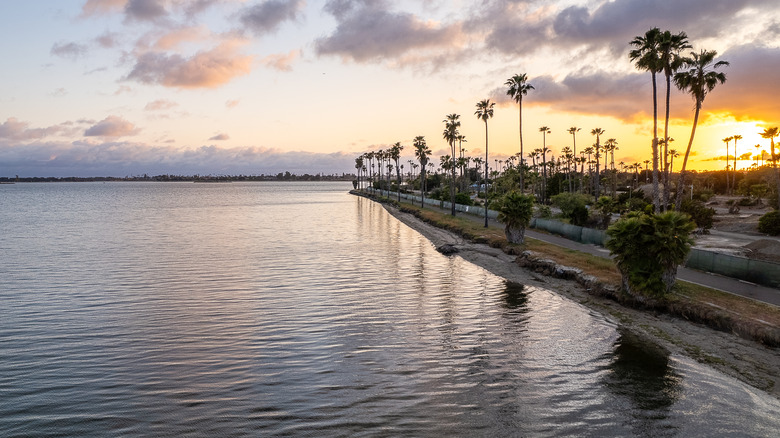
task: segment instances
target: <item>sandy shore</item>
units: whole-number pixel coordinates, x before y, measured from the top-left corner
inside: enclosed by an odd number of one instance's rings
[[[515,262],[516,257],[509,255],[498,249],[482,244],[474,244],[450,232],[425,223],[410,214],[403,213],[391,206],[383,204],[390,213],[404,223],[424,235],[437,247],[446,244],[454,245],[459,251],[457,255],[509,281],[538,286],[554,291],[604,315],[638,336],[645,338],[674,354],[685,355],[715,368],[748,384],[780,398],[780,350],[769,348],[729,333],[717,331],[679,319],[624,307],[610,300],[590,295],[575,282],[548,277],[520,267]]]

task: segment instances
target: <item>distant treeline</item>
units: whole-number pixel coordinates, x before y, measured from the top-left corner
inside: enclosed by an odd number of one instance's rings
[[[151,181],[174,182],[201,181],[273,181],[351,181],[356,178],[355,174],[318,174],[312,175],[307,173],[299,175],[288,172],[279,172],[275,175],[221,175],[217,176],[211,175],[171,175],[167,174],[151,176],[146,174],[138,176],[112,177],[0,177],[0,183],[21,182],[90,182],[113,181]]]

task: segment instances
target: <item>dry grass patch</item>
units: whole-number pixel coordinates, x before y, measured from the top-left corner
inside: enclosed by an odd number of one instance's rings
[[[675,287],[675,291],[670,299],[681,302],[698,302],[721,310],[728,313],[760,321],[776,327],[780,327],[780,308],[769,304],[763,303],[691,283],[682,281],[678,281]]]
[[[528,238],[525,245],[528,249],[554,261],[561,265],[577,268],[588,274],[593,276],[605,283],[615,285],[619,285],[621,281],[620,273],[612,260],[605,258],[562,247],[549,243],[531,238]]]

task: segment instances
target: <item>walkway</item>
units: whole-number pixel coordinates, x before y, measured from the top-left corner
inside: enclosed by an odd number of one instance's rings
[[[725,292],[741,296],[780,307],[780,290],[710,273],[690,269],[680,266],[678,270],[678,279]],[[545,233],[526,228],[525,236],[534,239],[550,243],[555,245],[606,258],[610,257],[609,250],[595,245],[584,244],[570,240],[560,236]],[[465,213],[458,213],[459,216],[484,224],[484,218]],[[495,220],[491,219],[488,225],[503,228],[503,225]],[[449,214],[451,211],[425,206],[427,208]]]

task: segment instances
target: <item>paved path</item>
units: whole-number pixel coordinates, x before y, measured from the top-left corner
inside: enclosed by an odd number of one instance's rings
[[[686,268],[681,266],[678,270],[678,279],[703,286],[767,303],[780,307],[780,290],[739,280],[732,278]],[[567,248],[572,249],[606,258],[610,257],[609,251],[602,247],[588,244],[584,244],[559,236],[541,232],[531,229],[527,229],[525,235],[527,237],[543,241]],[[458,212],[459,216],[484,224],[484,217]],[[504,226],[491,218],[488,225],[502,228]],[[425,206],[427,208],[446,213],[451,211]]]

